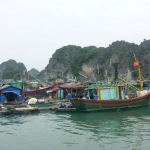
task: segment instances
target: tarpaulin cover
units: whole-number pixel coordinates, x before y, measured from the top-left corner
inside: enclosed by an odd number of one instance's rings
[[[1,89],[2,93],[10,93],[11,92],[17,95],[20,95],[21,89],[13,87],[14,86],[11,86]]]

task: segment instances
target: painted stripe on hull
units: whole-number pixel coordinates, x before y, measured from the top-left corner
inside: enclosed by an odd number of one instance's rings
[[[112,109],[120,108],[137,107],[147,105],[149,104],[149,100],[150,100],[148,96],[143,96],[145,97],[131,99],[129,100],[89,100],[77,99],[73,99],[72,102],[73,106],[80,110],[95,110]]]

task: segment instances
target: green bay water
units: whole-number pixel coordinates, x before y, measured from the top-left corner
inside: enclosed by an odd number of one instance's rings
[[[82,113],[61,113],[47,112],[35,114],[17,115],[4,116],[0,116],[0,150],[63,150],[108,150],[112,149],[117,150],[150,150],[150,107],[146,107],[117,111],[102,112]]]

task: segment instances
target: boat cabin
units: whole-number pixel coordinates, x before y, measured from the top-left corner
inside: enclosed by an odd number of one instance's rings
[[[115,86],[111,86],[107,87],[109,86],[104,87],[106,86],[101,87],[103,86],[98,86],[91,88],[89,88],[85,89],[85,98],[89,99],[98,100],[96,99],[103,100],[111,100],[124,99],[125,97],[125,86],[123,85],[119,85]]]

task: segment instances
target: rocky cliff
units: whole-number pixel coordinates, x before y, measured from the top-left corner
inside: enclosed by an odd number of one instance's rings
[[[18,63],[14,60],[9,60],[5,62],[4,61],[1,65],[0,63],[0,77],[3,79],[21,79],[23,76],[24,75],[26,74],[27,70],[24,64],[22,63]]]
[[[49,63],[45,68],[40,74],[40,78],[41,78],[45,77],[45,73],[46,71],[49,81],[51,81],[57,79],[61,79],[66,80],[75,77],[79,80],[83,81],[92,80],[92,81],[96,80],[100,80],[113,79],[114,77],[114,68],[117,64],[118,68],[119,75],[123,75],[126,76],[128,71],[130,70],[132,72],[132,76],[135,80],[137,77],[137,68],[133,67],[133,63],[135,59],[138,59],[140,62],[141,69],[143,77],[148,78],[150,78],[150,40],[145,40],[139,45],[123,41],[118,41],[114,42],[107,47],[106,48],[102,47],[97,48],[96,46],[83,47],[71,45],[65,46],[59,49],[53,54],[52,58],[50,58]]]

